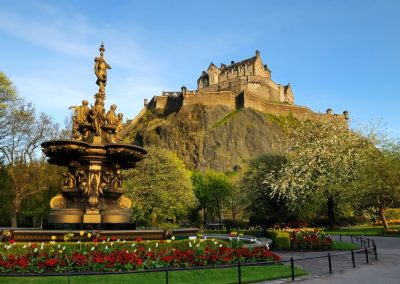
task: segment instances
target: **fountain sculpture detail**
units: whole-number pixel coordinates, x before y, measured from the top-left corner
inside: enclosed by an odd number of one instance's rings
[[[106,96],[105,90],[107,82],[107,69],[112,69],[104,58],[105,45],[101,44],[100,49],[100,56],[95,58],[94,71],[97,77],[96,83],[99,87],[98,92],[94,95],[95,103],[89,107],[89,101],[83,100],[81,106],[71,106],[70,109],[74,110],[71,140],[55,140],[44,142],[42,146],[49,163],[67,167],[68,171],[63,174],[64,179],[61,191],[50,200],[51,211],[49,217],[49,223],[58,226],[82,227],[81,224],[131,224],[131,210],[132,202],[124,193],[122,186],[123,177],[121,170],[134,167],[136,163],[144,158],[147,152],[142,148],[133,145],[121,143],[121,138],[120,134],[123,127],[123,113],[116,114],[117,105],[112,104],[107,114],[104,107]]]

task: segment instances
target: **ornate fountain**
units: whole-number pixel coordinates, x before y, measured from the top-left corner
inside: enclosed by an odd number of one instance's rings
[[[123,176],[120,170],[133,168],[137,162],[143,159],[147,152],[142,148],[132,145],[120,143],[122,139],[120,134],[123,127],[123,113],[116,114],[116,105],[112,104],[106,114],[105,109],[107,70],[111,68],[104,59],[105,47],[102,43],[99,50],[101,55],[95,58],[94,71],[97,77],[96,83],[99,87],[98,92],[94,95],[95,103],[89,107],[89,101],[83,100],[81,106],[70,106],[74,111],[71,140],[55,140],[44,142],[42,146],[49,163],[67,167],[68,171],[63,174],[64,179],[61,191],[50,200],[51,210],[49,216],[49,223],[55,227],[73,228],[93,226],[95,224],[131,224],[131,210],[132,202],[124,193],[122,186]]]

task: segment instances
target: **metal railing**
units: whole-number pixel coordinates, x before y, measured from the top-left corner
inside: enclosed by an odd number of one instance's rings
[[[169,273],[177,271],[199,270],[216,269],[237,268],[237,275],[238,283],[242,284],[242,267],[257,266],[263,266],[281,264],[287,263],[290,267],[292,281],[294,281],[296,276],[295,273],[295,263],[308,260],[322,259],[327,258],[327,269],[330,275],[333,273],[332,260],[335,257],[346,255],[351,255],[352,267],[356,268],[355,254],[358,253],[365,254],[365,260],[366,264],[370,264],[370,254],[373,253],[374,259],[378,261],[377,247],[374,240],[368,238],[356,236],[351,236],[351,243],[359,243],[362,248],[338,253],[328,253],[323,255],[303,258],[292,258],[285,260],[248,263],[237,262],[236,264],[231,264],[211,266],[176,268],[167,268],[136,271],[110,272],[99,272],[93,271],[83,272],[53,273],[26,273],[22,274],[12,273],[6,273],[0,274],[0,281],[2,276],[11,277],[22,277],[45,276],[60,276],[67,277],[67,283],[70,284],[71,277],[78,276],[111,275],[146,273],[165,273],[165,283],[169,284]]]

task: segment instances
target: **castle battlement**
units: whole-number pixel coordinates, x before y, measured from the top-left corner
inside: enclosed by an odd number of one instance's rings
[[[294,97],[290,85],[283,85],[275,83],[271,78],[271,71],[267,66],[263,64],[261,57],[260,52],[256,51],[255,56],[236,63],[233,60],[230,65],[221,64],[219,68],[212,63],[208,67],[207,72],[203,71],[197,82],[198,89],[196,90],[205,92],[210,91],[219,91],[230,90],[237,94],[243,91],[249,91],[261,97],[267,101],[281,103],[294,104]]]

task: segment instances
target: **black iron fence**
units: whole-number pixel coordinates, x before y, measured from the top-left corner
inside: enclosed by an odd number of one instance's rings
[[[39,274],[35,273],[27,273],[23,274],[11,273],[6,273],[0,274],[0,281],[2,284],[1,277],[23,277],[46,276],[58,276],[67,277],[67,283],[70,284],[71,279],[75,276],[113,275],[145,273],[165,273],[165,283],[168,284],[170,280],[169,273],[177,271],[199,270],[216,269],[237,268],[237,279],[239,284],[242,284],[242,267],[257,266],[263,266],[281,264],[285,264],[290,265],[291,275],[292,282],[295,280],[295,264],[303,261],[310,260],[322,259],[326,258],[327,271],[331,274],[333,273],[332,263],[332,259],[339,256],[350,255],[351,259],[352,267],[356,268],[356,261],[355,254],[365,254],[365,263],[369,265],[371,254],[376,261],[378,260],[377,247],[374,240],[368,238],[356,236],[349,236],[351,240],[351,243],[358,243],[363,248],[336,253],[329,253],[317,256],[301,258],[292,258],[285,260],[250,263],[244,263],[238,262],[235,264],[231,264],[212,266],[196,267],[174,268],[168,268],[148,270],[136,271],[112,272],[97,272],[93,271],[89,272],[72,272],[56,274],[58,273],[43,273]],[[340,241],[342,240],[340,235]]]

